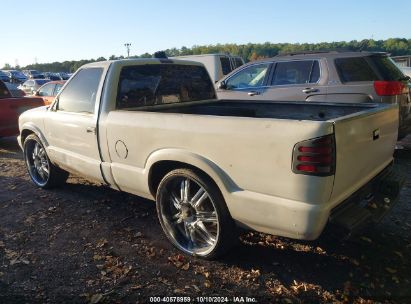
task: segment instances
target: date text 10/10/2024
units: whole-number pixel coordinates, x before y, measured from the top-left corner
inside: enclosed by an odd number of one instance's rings
[[[191,302],[198,303],[258,303],[257,299],[253,297],[241,297],[243,296],[226,297],[218,296],[220,297],[206,296],[193,297],[185,296],[166,296],[162,297],[150,297],[149,299],[150,303],[193,303]]]

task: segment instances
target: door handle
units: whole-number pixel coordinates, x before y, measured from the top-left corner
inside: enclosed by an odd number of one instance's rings
[[[307,94],[310,93],[316,92],[319,90],[316,88],[304,88],[302,91],[302,92]]]
[[[248,91],[248,96],[251,96],[260,95],[260,92],[256,91],[250,91],[249,93]]]
[[[86,130],[87,133],[91,133],[96,134],[96,128],[94,127],[87,127]]]

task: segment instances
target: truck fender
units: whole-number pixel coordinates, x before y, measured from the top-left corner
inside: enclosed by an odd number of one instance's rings
[[[24,143],[23,138],[23,136],[26,137],[25,134],[28,130],[29,132],[30,133],[35,133],[38,138],[39,136],[39,138],[44,146],[44,147],[48,147],[49,146],[48,142],[40,129],[32,123],[31,122],[27,122],[23,124],[21,128],[19,143],[20,143],[22,147]]]
[[[145,168],[146,180],[148,181],[150,177],[150,172],[154,165],[160,162],[165,161],[180,162],[180,163],[189,165],[199,169],[205,173],[217,184],[224,197],[226,193],[235,191],[238,188],[226,172],[222,169],[216,164],[210,160],[202,156],[186,150],[180,149],[171,148],[169,149],[164,149],[158,150],[150,154],[146,161]]]

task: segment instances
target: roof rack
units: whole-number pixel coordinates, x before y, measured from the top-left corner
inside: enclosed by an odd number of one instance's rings
[[[335,53],[354,52],[359,50],[349,49],[340,48],[338,49],[320,50],[309,50],[305,51],[287,52],[281,52],[276,55],[277,56],[288,56],[303,55],[314,54],[331,53]]]

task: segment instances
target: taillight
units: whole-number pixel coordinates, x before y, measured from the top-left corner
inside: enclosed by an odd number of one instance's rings
[[[405,93],[406,87],[403,82],[399,81],[374,81],[374,88],[378,96],[388,96],[399,95]]]
[[[335,172],[336,159],[335,152],[335,143],[334,134],[329,135],[300,142],[295,145],[293,152],[292,169],[294,173],[321,176],[326,176],[333,175]]]

